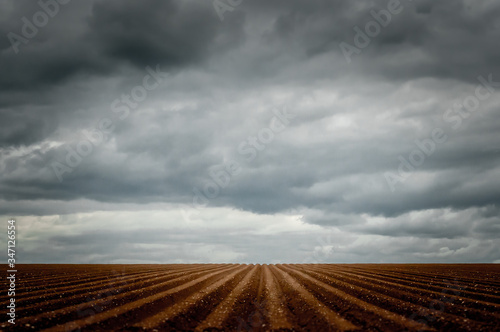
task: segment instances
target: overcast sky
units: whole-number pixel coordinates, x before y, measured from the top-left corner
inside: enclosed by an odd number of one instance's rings
[[[17,259],[25,263],[164,263],[225,262],[248,263],[307,262],[500,262],[500,3],[495,0],[336,1],[260,0],[40,1],[0,0],[0,215],[6,228],[9,217],[17,220]]]

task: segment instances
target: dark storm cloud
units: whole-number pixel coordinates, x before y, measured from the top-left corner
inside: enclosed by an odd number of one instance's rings
[[[112,1],[104,1],[96,2],[92,9],[92,13],[89,19],[89,32],[87,37],[92,41],[92,45],[98,47],[104,55],[118,61],[127,61],[140,68],[144,67],[153,63],[160,63],[165,67],[174,68],[184,66],[204,60],[214,51],[219,52],[224,49],[233,47],[245,40],[242,30],[244,19],[241,14],[236,14],[238,21],[234,18],[226,21],[227,26],[223,29],[219,21],[214,19],[212,6],[209,2],[187,1],[166,1],[154,0],[147,3]]]
[[[433,77],[457,79],[474,82],[479,74],[485,74],[500,71],[500,49],[494,41],[500,37],[498,17],[500,7],[493,1],[468,2],[464,1],[402,1],[394,1],[399,4],[398,14],[393,14],[388,22],[375,37],[369,38],[369,45],[361,49],[361,53],[352,55],[353,64],[357,67],[349,70],[363,70],[366,74],[381,75],[391,79],[406,80],[421,77]],[[306,4],[302,2],[289,6],[289,2],[274,3],[253,2],[247,6],[261,13],[270,10],[276,16],[272,30],[268,31],[267,38],[310,58],[332,51],[343,57],[338,43],[345,42],[355,47],[356,26],[366,33],[366,23],[375,20],[373,13],[387,12],[389,2],[381,1],[374,4],[362,1],[357,3],[313,1]],[[405,57],[411,58],[411,61],[405,61]]]
[[[121,63],[132,64],[142,71],[147,66],[161,65],[164,70],[175,70],[204,61],[208,55],[222,51],[244,40],[242,33],[243,18],[228,20],[223,31],[219,21],[215,19],[212,6],[207,3],[176,1],[150,1],[148,5],[131,2],[107,1],[82,3],[74,2],[59,6],[59,11],[46,25],[37,29],[38,33],[25,44],[21,42],[16,53],[9,42],[8,33],[14,33],[23,37],[24,18],[31,22],[34,14],[44,10],[34,1],[14,1],[6,19],[0,22],[0,29],[2,54],[0,64],[0,102],[2,118],[2,145],[32,144],[46,137],[52,132],[61,113],[65,113],[69,110],[58,104],[65,95],[57,90],[57,101],[50,97],[58,87],[70,84],[72,80],[85,80],[91,77],[121,77]],[[29,124],[34,113],[37,119],[42,115],[51,125],[40,124],[40,129]],[[36,107],[41,103],[50,104],[43,111],[35,112]],[[31,114],[24,114],[26,106],[32,107]],[[22,115],[23,120],[17,119]]]
[[[400,10],[348,63],[339,44],[343,42],[355,46],[356,26],[363,31],[374,15],[386,11],[390,2],[346,1],[246,1],[225,14],[222,22],[210,1],[107,1],[69,2],[15,54],[7,37],[8,32],[21,33],[23,17],[31,18],[41,8],[36,2],[3,0],[0,18],[0,128],[0,194],[2,214],[33,215],[69,214],[117,209],[122,205],[160,203],[183,204],[189,209],[201,208],[193,203],[193,188],[201,191],[214,180],[210,173],[235,159],[241,172],[230,177],[230,183],[205,202],[209,207],[225,207],[261,214],[287,213],[301,216],[301,220],[315,227],[335,226],[363,237],[373,235],[372,239],[349,247],[354,255],[364,255],[393,241],[398,247],[405,246],[402,238],[415,236],[413,259],[425,259],[434,251],[457,260],[459,247],[470,258],[474,249],[489,251],[488,260],[494,260],[491,243],[465,245],[466,239],[488,239],[487,234],[498,234],[497,220],[500,197],[499,83],[500,79],[500,5],[494,1],[400,1]],[[448,137],[392,191],[383,174],[397,173],[401,158],[408,160],[420,141],[428,140],[434,128],[441,128]],[[52,165],[56,162],[69,166],[68,155],[76,152],[103,117],[111,120],[114,129],[59,180]],[[127,116],[121,120],[112,105],[125,107],[124,96],[133,94],[142,83],[148,67],[170,74],[136,106],[127,106]],[[295,117],[259,149],[248,143],[270,128],[274,109],[286,106]],[[474,111],[448,110],[475,93],[481,75],[495,83],[480,88],[487,95]],[[428,219],[413,220],[411,214],[423,211],[435,211]],[[251,161],[241,150],[242,143],[256,155]],[[63,248],[73,242],[65,235],[57,239]],[[456,227],[450,230],[447,215],[456,215]],[[371,224],[370,217],[386,218],[387,223]],[[207,242],[237,246],[215,237]],[[91,234],[75,235],[86,242]],[[250,250],[238,247],[234,255]]]
[[[164,67],[177,68],[204,60],[213,51],[220,51],[241,42],[243,18],[230,20],[225,24],[229,29],[225,30],[213,16],[213,8],[208,2],[200,3],[193,1],[150,1],[146,4],[133,2],[109,1],[92,1],[84,4],[73,2],[60,7],[59,11],[46,26],[40,27],[39,32],[28,44],[19,46],[19,53],[14,52],[8,38],[3,38],[0,45],[3,49],[2,60],[0,69],[3,74],[0,83],[2,89],[25,89],[49,86],[63,81],[80,72],[88,74],[110,74],[123,61],[134,65],[141,69],[148,65],[160,64]],[[7,36],[10,31],[22,36],[23,16],[32,21],[31,15],[43,9],[35,2],[29,1],[15,1],[8,17],[0,26],[2,35]]]
[[[49,119],[45,119],[34,115],[31,110],[21,109],[15,110],[5,110],[1,111],[2,120],[5,121],[0,127],[1,128],[0,137],[0,147],[18,146],[23,144],[28,145],[41,141],[57,128],[57,123]]]
[[[48,23],[39,27],[33,24],[33,17],[37,12],[45,13],[36,1],[16,1],[12,3],[13,9],[5,20],[0,24],[2,39],[1,45],[2,51],[0,69],[4,74],[0,79],[0,85],[2,92],[6,91],[10,92],[43,89],[62,82],[80,72],[85,72],[89,73],[101,71],[109,74],[108,68],[111,64],[106,59],[93,57],[89,50],[91,45],[82,42],[81,37],[86,28],[81,22],[88,12],[89,4],[74,2],[60,7],[56,15],[49,19]],[[20,42],[16,46],[9,38],[9,33],[13,33],[20,37],[25,38],[25,42]],[[26,27],[26,26],[34,27],[34,32]],[[29,35],[25,35],[25,31],[33,32]]]
[[[382,222],[376,222],[363,225],[354,225],[353,228],[359,228],[363,233],[370,234],[376,234],[394,237],[406,237],[448,239],[455,239],[467,237],[472,237],[482,239],[486,239],[493,238],[499,235],[498,225],[500,221],[499,214],[490,217],[483,215],[489,211],[496,209],[493,204],[479,209],[449,210],[429,210],[419,213],[413,213],[385,220]]]

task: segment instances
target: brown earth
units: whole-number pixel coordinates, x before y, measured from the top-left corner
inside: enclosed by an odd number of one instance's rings
[[[344,265],[322,264],[274,265],[199,264],[175,265],[17,265],[16,296],[16,325],[9,324],[5,309],[9,300],[6,290],[0,293],[1,322],[0,327],[3,331],[160,331],[181,330],[204,331],[429,331],[500,331],[500,265],[486,264],[439,265],[399,264],[383,265],[352,264]]]

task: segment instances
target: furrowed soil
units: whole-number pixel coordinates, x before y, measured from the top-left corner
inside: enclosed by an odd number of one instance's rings
[[[8,323],[7,309],[10,299],[5,291],[0,293],[1,331],[420,331],[500,331],[500,265],[484,264],[439,265],[433,264],[307,264],[250,265],[240,264],[108,265],[48,265],[18,265],[16,276],[16,325]]]

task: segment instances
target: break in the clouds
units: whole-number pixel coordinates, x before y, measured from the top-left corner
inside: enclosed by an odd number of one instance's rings
[[[494,0],[471,1],[254,1],[70,1],[56,0],[26,1],[0,0],[0,216],[18,219],[19,259],[25,262],[126,263],[139,262],[499,262],[500,250],[496,240],[500,233],[500,4]]]

